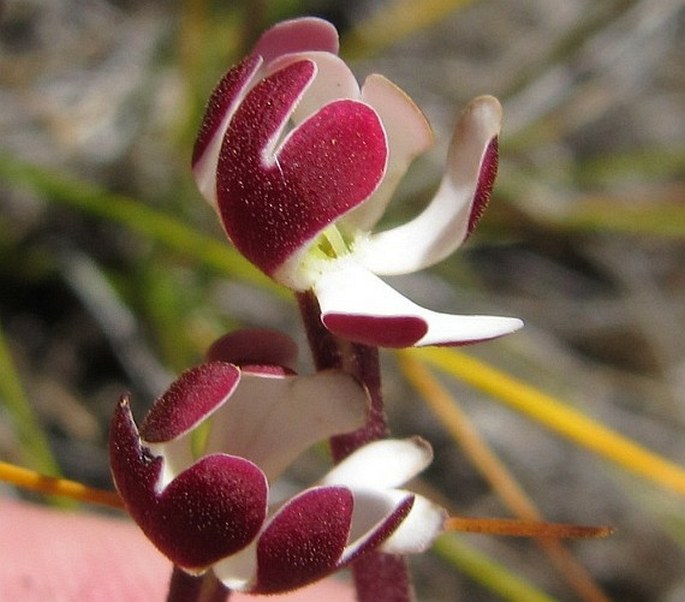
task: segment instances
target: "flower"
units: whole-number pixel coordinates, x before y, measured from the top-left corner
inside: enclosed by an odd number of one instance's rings
[[[319,483],[280,503],[270,497],[272,484],[300,453],[318,441],[363,425],[368,409],[366,391],[348,374],[332,371],[297,377],[288,367],[268,363],[277,357],[287,365],[293,345],[287,337],[267,331],[243,331],[226,337],[211,349],[208,362],[184,372],[155,403],[138,430],[126,396],[120,402],[111,423],[110,456],[113,479],[131,516],[157,548],[180,567],[193,574],[211,569],[229,589],[259,593],[278,593],[306,585],[325,576],[375,548],[400,553],[421,552],[441,530],[446,514],[426,499],[398,488],[432,461],[431,447],[421,439],[379,441],[361,448],[329,472]]]
[[[353,341],[384,347],[463,344],[502,336],[523,326],[519,319],[488,316],[459,316],[434,312],[418,306],[383,282],[377,275],[406,274],[431,265],[451,254],[475,228],[488,202],[497,167],[497,143],[502,111],[497,99],[485,95],[472,101],[460,116],[449,151],[446,172],[434,198],[419,216],[403,225],[380,233],[371,232],[382,216],[398,182],[413,159],[432,144],[432,132],[423,114],[405,93],[381,75],[371,74],[360,88],[347,65],[338,56],[338,39],[335,27],[318,18],[301,18],[279,23],[263,34],[250,55],[224,75],[210,98],[193,153],[193,171],[200,190],[218,212],[228,237],[242,254],[266,274],[297,292],[312,290],[319,301],[322,322],[332,332]]]

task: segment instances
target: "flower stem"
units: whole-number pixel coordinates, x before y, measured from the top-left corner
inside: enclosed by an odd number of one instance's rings
[[[167,602],[223,602],[228,601],[231,591],[227,588],[219,581],[211,570],[199,576],[193,576],[175,566],[170,579],[169,592],[167,598]]]
[[[311,291],[297,294],[297,300],[315,365],[316,370],[339,369],[355,376],[367,389],[371,403],[367,423],[356,431],[332,437],[330,443],[333,460],[336,464],[365,444],[388,436],[389,432],[383,402],[378,348],[351,342],[333,335],[323,325],[320,318],[320,309],[317,299]],[[404,557],[375,552],[370,552],[352,564],[358,602],[411,602],[414,598],[409,574]]]

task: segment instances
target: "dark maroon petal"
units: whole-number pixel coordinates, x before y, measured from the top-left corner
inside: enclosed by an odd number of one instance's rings
[[[269,329],[242,329],[225,335],[213,343],[206,355],[207,361],[217,361],[228,362],[241,367],[248,365],[276,366],[286,368],[290,371],[294,370],[298,352],[296,343],[287,335],[278,331]]]
[[[118,404],[112,419],[110,429],[109,444],[110,466],[114,482],[125,503],[129,506],[137,508],[142,521],[147,522],[149,518],[155,511],[155,488],[159,480],[162,468],[162,458],[151,455],[148,449],[142,447],[137,427],[131,413],[128,396],[124,396]]]
[[[376,316],[328,313],[321,317],[324,325],[332,333],[348,340],[377,347],[396,348],[403,348],[412,346],[424,336],[428,329],[427,323],[421,318],[409,316]]]
[[[481,163],[477,186],[470,212],[467,230],[467,237],[473,232],[484,213],[488,205],[496,177],[498,164],[498,137],[494,137],[490,142],[486,149]]]
[[[140,431],[144,440],[150,443],[158,443],[172,440],[189,431],[227,401],[238,385],[240,378],[240,371],[236,366],[223,362],[210,362],[193,368],[183,373],[155,403],[143,422]]]
[[[378,115],[368,105],[352,100],[339,100],[326,105],[293,131],[275,157],[270,156],[277,137],[300,97],[315,75],[315,64],[307,60],[294,63],[276,72],[253,88],[237,110],[226,133],[218,161],[217,190],[218,204],[226,232],[238,249],[269,276],[292,254],[308,242],[330,223],[368,198],[376,188],[384,172],[387,156],[385,135]]]
[[[245,459],[233,456],[215,454],[203,458],[172,481],[160,496],[155,521],[146,528],[141,526],[153,543],[177,565],[187,568],[202,568],[237,552],[249,544],[258,533],[266,517],[268,489],[266,478],[258,467]]]
[[[259,538],[257,546],[257,581],[253,591],[257,593],[279,593],[306,585],[324,577],[336,569],[349,535],[353,505],[353,496],[349,489],[342,487],[322,487],[307,491],[292,500],[278,513]]]
[[[155,546],[178,566],[191,569],[201,569],[243,548],[251,542],[259,531],[266,515],[267,505],[267,487],[265,475],[254,464],[241,458],[219,454],[207,456],[178,476],[160,494],[157,490],[162,463],[162,457],[153,457],[147,449],[143,448],[126,398],[119,403],[112,421],[110,436],[110,463],[115,484],[131,516]]]
[[[210,96],[192,154],[192,165],[194,166],[199,160],[214,136],[227,113],[235,109],[234,105],[240,98],[242,93],[247,87],[254,76],[262,61],[258,56],[250,56],[228,71],[219,82]]]

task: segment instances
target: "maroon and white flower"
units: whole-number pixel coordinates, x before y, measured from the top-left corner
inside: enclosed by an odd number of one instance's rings
[[[250,55],[226,74],[212,94],[193,153],[193,170],[200,190],[218,211],[227,235],[243,255],[272,278],[298,292],[313,290],[320,304],[323,323],[329,330],[351,340],[377,346],[456,345],[497,337],[520,328],[521,320],[490,316],[460,316],[437,313],[418,306],[384,283],[378,276],[409,273],[430,266],[452,253],[473,231],[487,205],[496,172],[501,110],[498,100],[488,96],[478,97],[467,106],[457,124],[448,154],[446,171],[435,197],[418,217],[399,227],[376,233],[372,231],[382,216],[398,182],[413,159],[432,144],[432,132],[423,114],[405,93],[381,75],[371,74],[360,87],[346,64],[338,56],[338,34],[332,25],[317,18],[302,18],[278,24],[263,34]]]
[[[194,574],[211,569],[230,589],[271,594],[294,589],[322,578],[375,548],[397,553],[422,552],[442,529],[445,514],[441,508],[399,487],[422,470],[432,459],[431,447],[421,439],[379,441],[358,450],[328,473],[319,483],[284,501],[273,500],[271,486],[298,455],[316,442],[362,426],[368,410],[366,391],[350,376],[340,372],[321,372],[311,376],[297,376],[285,366],[267,363],[275,358],[286,363],[293,344],[281,335],[255,331],[228,336],[213,348],[208,362],[185,372],[155,403],[138,430],[126,397],[120,401],[112,421],[110,437],[110,461],[114,480],[128,510],[145,534],[174,564]]]

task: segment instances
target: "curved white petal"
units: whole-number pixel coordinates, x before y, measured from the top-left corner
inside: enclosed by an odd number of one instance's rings
[[[322,321],[327,328],[339,336],[358,342],[383,347],[401,347],[435,345],[461,345],[495,338],[518,330],[523,324],[520,319],[491,316],[466,316],[441,313],[426,309],[409,300],[352,259],[340,259],[324,270],[314,284],[313,289],[321,307]]]
[[[468,234],[474,199],[478,187],[482,163],[489,145],[500,131],[502,112],[499,102],[492,96],[484,96],[475,99],[466,107],[457,124],[449,150],[446,171],[436,195],[421,214],[406,224],[375,235],[368,241],[367,252],[361,259],[365,266],[375,273],[388,275],[414,272],[434,264],[448,256],[461,244]]]
[[[329,471],[322,481],[322,485],[342,485],[352,488],[389,488],[402,485],[419,473],[431,463],[433,456],[431,446],[419,436],[403,440],[387,439],[373,442],[364,446],[349,456]]]
[[[365,81],[361,90],[361,100],[373,107],[379,115],[385,129],[388,141],[389,155],[386,173],[381,184],[375,193],[364,203],[342,218],[343,227],[352,230],[370,231],[382,216],[398,183],[414,158],[428,149],[433,144],[433,135],[430,125],[421,111],[406,93],[393,83],[379,74],[371,74]]]
[[[416,495],[410,513],[393,533],[382,545],[380,549],[385,552],[394,554],[422,553],[433,543],[435,538],[444,531],[444,522],[448,516],[446,510],[422,496]]]
[[[337,372],[320,372],[312,376],[266,377],[243,372],[241,385],[226,405],[213,415],[206,453],[222,452],[246,458],[259,466],[272,482],[293,460],[314,443],[337,434],[354,430],[364,423],[368,407],[366,391],[349,375]]]

